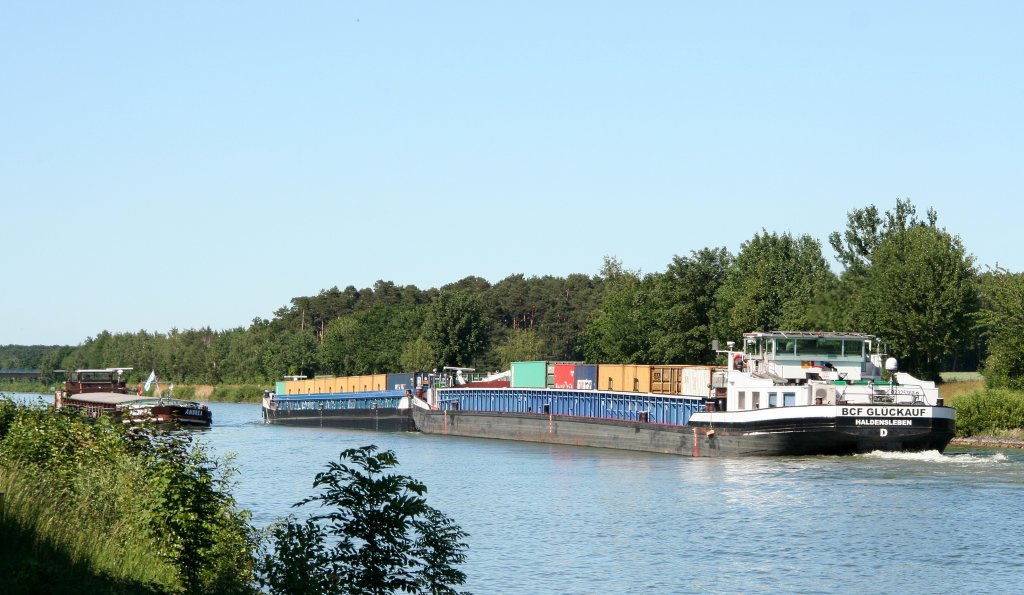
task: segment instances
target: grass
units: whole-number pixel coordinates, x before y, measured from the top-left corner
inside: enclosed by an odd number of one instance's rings
[[[943,382],[950,383],[970,381],[983,381],[983,378],[980,372],[975,371],[973,372],[942,372],[940,375]]]
[[[159,587],[126,577],[116,577],[96,569],[87,561],[73,558],[63,549],[46,540],[40,540],[34,532],[25,528],[12,516],[0,514],[0,575],[0,591],[8,595],[48,594],[59,595],[98,594],[153,595],[166,592]]]
[[[238,386],[220,385],[215,388],[209,398],[210,401],[240,403],[257,403],[261,402],[264,390],[264,387],[257,385],[242,385]]]
[[[980,379],[971,379],[973,380],[952,381],[948,381],[938,386],[940,396],[945,400],[948,405],[960,395],[970,393],[977,392],[985,389],[985,382]]]
[[[249,592],[254,532],[247,523],[248,513],[238,510],[230,494],[224,491],[227,469],[193,444],[190,434],[140,427],[128,428],[105,417],[90,421],[59,411],[31,409],[0,398],[0,493],[4,493],[0,522],[0,593],[124,593]]]

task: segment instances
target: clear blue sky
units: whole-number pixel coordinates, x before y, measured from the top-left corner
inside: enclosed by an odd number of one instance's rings
[[[959,236],[980,265],[1024,270],[1024,252],[1019,248],[1024,155],[1024,3],[1020,2],[346,2],[341,0],[300,2],[53,2],[5,0],[0,13],[0,208],[5,259],[0,306],[0,344],[78,344],[99,332],[242,327],[299,297],[335,286],[370,287],[378,278],[427,289],[474,274],[496,282],[509,275],[597,274],[606,254],[641,272],[662,271],[674,255],[722,245],[733,251],[761,230],[812,235],[826,246],[829,232],[844,229],[847,211],[873,204],[886,211],[901,197],[938,211],[940,224]]]

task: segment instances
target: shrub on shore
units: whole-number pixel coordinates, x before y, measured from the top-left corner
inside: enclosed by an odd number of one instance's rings
[[[248,513],[238,509],[229,489],[231,470],[194,443],[188,432],[124,426],[105,417],[89,420],[59,411],[32,409],[0,398],[0,492],[6,492],[3,526],[24,537],[30,536],[29,550],[50,552],[43,560],[64,560],[114,584],[133,585],[124,592],[200,593],[252,592],[257,535],[248,523]],[[0,577],[0,592],[19,587],[19,572]],[[39,566],[39,557],[28,556],[27,571]]]
[[[244,402],[260,402],[263,395],[264,388],[259,385],[242,385],[238,386],[220,385],[215,388],[209,399],[210,401],[239,403]]]
[[[947,398],[946,404],[957,409],[957,435],[962,437],[982,435],[998,436],[1015,429],[1024,428],[1024,392],[1001,389],[982,389],[952,395]]]

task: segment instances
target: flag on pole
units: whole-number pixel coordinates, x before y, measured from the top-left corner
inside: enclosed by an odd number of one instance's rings
[[[152,383],[156,378],[155,373],[155,371],[151,371],[151,373],[148,378],[144,386],[144,391],[148,391],[149,390]]]

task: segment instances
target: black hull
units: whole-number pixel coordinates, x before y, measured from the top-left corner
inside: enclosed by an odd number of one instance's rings
[[[207,408],[198,408],[174,405],[158,405],[148,409],[148,416],[144,416],[140,419],[133,419],[133,421],[152,421],[158,423],[165,423],[183,427],[191,427],[206,428],[212,426],[212,412]]]
[[[808,418],[775,423],[773,427],[754,424],[715,424],[714,428],[698,425],[673,425],[553,415],[460,411],[456,412],[416,409],[413,414],[417,429],[423,433],[608,448],[662,453],[696,457],[745,456],[843,455],[880,451],[943,451],[953,437],[954,421],[947,419],[929,419],[927,425],[881,428],[854,425],[852,421],[832,418]]]
[[[415,431],[411,409],[382,408],[370,409],[356,409],[292,410],[263,408],[263,418],[268,423],[305,427],[316,427],[401,432]]]

